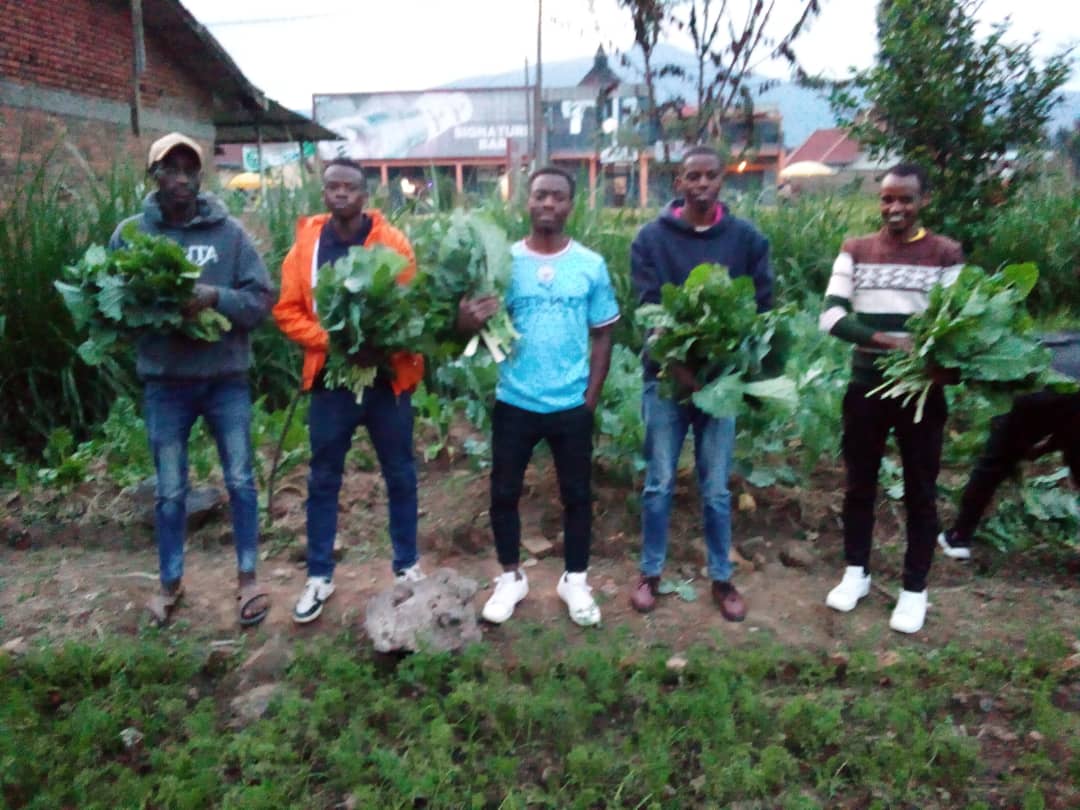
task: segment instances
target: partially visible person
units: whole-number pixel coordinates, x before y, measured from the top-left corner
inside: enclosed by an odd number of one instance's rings
[[[211,307],[229,319],[232,328],[217,342],[209,343],[174,334],[146,335],[137,344],[136,370],[144,386],[144,414],[156,471],[155,530],[159,556],[161,590],[146,606],[159,623],[165,623],[182,598],[188,486],[188,444],[193,423],[201,415],[215,440],[229,497],[238,572],[238,618],[241,625],[255,625],[264,619],[270,607],[269,592],[256,581],[258,523],[251,437],[251,401],[247,376],[251,363],[250,333],[267,317],[273,300],[272,284],[258,252],[238,221],[228,215],[222,203],[210,193],[200,192],[203,153],[196,141],[178,132],[157,139],[148,150],[148,172],[158,188],[145,198],[142,213],[119,224],[110,242],[110,250],[124,246],[123,231],[132,222],[141,232],[166,237],[178,243],[201,272],[185,314],[190,318]]]
[[[528,578],[520,566],[520,517],[518,509],[526,468],[539,441],[547,441],[555,464],[563,508],[565,570],[556,588],[573,622],[586,627],[600,622],[601,614],[587,582],[591,537],[591,476],[594,415],[610,365],[613,325],[620,316],[604,258],[570,238],[563,230],[573,205],[575,180],[563,170],[549,166],[535,171],[528,180],[529,236],[512,246],[512,281],[504,302],[519,336],[509,358],[501,363],[492,420],[491,523],[502,573],[496,578],[494,592],[482,609],[482,618],[493,623],[505,622],[528,592]],[[458,324],[464,332],[477,332],[498,309],[498,299],[487,297],[460,302]]]
[[[870,559],[879,468],[889,433],[896,435],[903,467],[907,538],[902,587],[889,626],[900,633],[916,633],[923,627],[927,606],[927,583],[938,531],[936,488],[947,409],[942,385],[934,385],[927,398],[921,422],[915,423],[916,404],[869,394],[884,380],[874,361],[886,351],[911,351],[912,345],[907,318],[926,309],[929,291],[936,283],[952,284],[965,262],[959,243],[930,232],[920,224],[920,213],[930,199],[925,170],[916,164],[900,163],[889,170],[881,182],[879,197],[883,227],[875,234],[845,241],[832,269],[820,322],[821,330],[854,344],[852,377],[843,401],[843,453],[847,478],[843,509],[844,552],[847,565],[841,582],[827,594],[826,604],[837,611],[848,612],[870,591]]]
[[[676,398],[664,397],[659,391],[658,366],[646,355],[644,359],[643,417],[645,425],[646,475],[642,498],[642,548],[639,576],[632,587],[630,602],[639,613],[653,610],[666,557],[670,514],[679,458],[687,433],[693,429],[696,473],[702,503],[704,536],[712,598],[726,621],[743,621],[748,607],[732,581],[730,492],[728,488],[735,438],[735,419],[712,417],[698,409],[688,398],[699,388],[692,369],[677,366],[672,373],[679,392]],[[631,247],[632,282],[640,303],[660,303],[663,284],[683,285],[696,265],[713,262],[727,267],[731,277],[747,276],[753,280],[758,312],[772,307],[773,287],[768,241],[752,224],[733,215],[719,199],[725,165],[716,150],[700,145],[686,151],[677,180],[677,190],[683,195],[669,203],[655,220],[642,227]]]
[[[321,378],[331,342],[317,315],[314,295],[319,269],[345,256],[351,247],[381,245],[393,249],[410,261],[396,281],[408,284],[417,272],[413,249],[403,233],[391,225],[380,211],[365,208],[367,198],[362,165],[347,158],[329,160],[323,172],[323,199],[329,213],[303,217],[297,223],[295,240],[283,263],[281,295],[272,312],[283,333],[304,349],[302,388],[311,392],[309,419],[311,458],[306,509],[307,527],[307,581],[292,613],[295,623],[315,621],[335,589],[332,579],[335,567],[333,552],[345,460],[358,425],[365,426],[377,456],[387,491],[393,574],[398,580],[415,581],[422,578],[417,543],[418,504],[416,467],[413,449],[413,410],[410,397],[423,376],[423,357],[403,350],[386,359],[371,347],[364,347],[349,359],[361,366],[381,366],[375,382],[365,390],[360,404],[349,389],[328,389]],[[380,370],[388,364],[393,373]]]
[[[961,498],[960,508],[952,527],[938,535],[938,543],[947,558],[968,561],[975,532],[997,489],[1004,480],[1016,472],[1021,461],[1060,450],[1076,485],[1080,487],[1080,393],[1060,393],[1048,389],[1016,397],[1010,411],[993,419],[987,443],[972,472]],[[1053,352],[1052,368],[1075,380],[1080,380],[1080,332],[1065,332],[1043,336],[1043,343]]]

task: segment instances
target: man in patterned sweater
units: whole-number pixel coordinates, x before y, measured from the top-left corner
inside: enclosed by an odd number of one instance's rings
[[[961,247],[954,241],[929,232],[919,224],[919,215],[928,200],[927,176],[920,166],[901,162],[884,176],[879,195],[883,228],[875,234],[845,241],[834,265],[820,322],[821,330],[854,343],[852,379],[843,401],[843,453],[847,474],[843,514],[846,569],[841,583],[829,592],[825,604],[839,611],[851,611],[870,588],[869,560],[871,548],[878,472],[888,434],[895,431],[903,465],[907,536],[902,589],[889,626],[902,633],[917,633],[923,626],[927,603],[927,580],[938,530],[936,487],[947,407],[940,384],[931,389],[921,423],[914,424],[915,403],[904,407],[899,400],[867,395],[883,380],[874,360],[889,350],[911,351],[912,345],[905,321],[927,307],[929,289],[936,283],[952,284],[964,263]]]

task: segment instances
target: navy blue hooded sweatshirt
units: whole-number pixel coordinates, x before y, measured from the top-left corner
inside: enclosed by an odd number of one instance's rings
[[[113,234],[109,246],[112,251],[124,245],[121,233],[129,222],[135,222],[139,230],[152,235],[165,235],[185,248],[188,259],[201,268],[200,282],[217,287],[219,299],[215,309],[229,319],[233,327],[219,342],[209,343],[173,334],[153,334],[142,337],[137,344],[136,371],[141,380],[169,380],[186,381],[205,380],[245,374],[251,365],[250,334],[268,315],[275,298],[271,281],[259,253],[239,222],[229,215],[222,202],[209,193],[198,193],[196,216],[183,226],[172,226],[165,222],[157,201],[157,192],[152,192],[144,199],[143,212],[122,222]]]
[[[676,199],[667,205],[655,220],[643,226],[632,243],[631,252],[632,282],[640,304],[661,302],[660,291],[665,282],[681,286],[695,267],[703,263],[716,263],[728,267],[731,277],[750,276],[755,286],[758,312],[769,310],[773,303],[773,277],[769,263],[769,248],[767,239],[750,223],[732,215],[722,202],[723,216],[718,222],[700,231],[674,213],[686,204],[683,199]],[[645,355],[645,379],[654,379],[658,370],[657,365]]]

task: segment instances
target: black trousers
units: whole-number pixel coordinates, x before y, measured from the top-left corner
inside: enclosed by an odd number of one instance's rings
[[[1028,457],[1037,444],[1049,439],[1048,447],[1062,450],[1074,481],[1080,486],[1080,394],[1059,394],[1046,390],[1015,398],[1010,412],[993,419],[987,443],[973,470],[962,496],[960,508],[954,528],[958,541],[968,543],[999,485],[1015,471],[1020,461]]]
[[[936,543],[938,520],[936,504],[936,480],[938,475],[947,407],[942,388],[935,386],[929,393],[921,422],[914,423],[915,404],[903,407],[900,400],[866,396],[873,386],[852,382],[843,400],[843,453],[848,476],[843,508],[845,554],[847,565],[869,567],[879,469],[890,430],[895,432],[903,466],[905,508],[907,519],[907,547],[904,560],[903,589],[917,592],[925,589]]]
[[[585,407],[551,413],[535,413],[497,400],[492,417],[493,424],[490,517],[499,561],[504,567],[519,563],[521,526],[518,507],[526,469],[536,445],[545,439],[551,450],[556,470],[563,510],[564,547],[565,567],[568,572],[583,572],[588,568],[591,537],[591,470],[593,414]]]

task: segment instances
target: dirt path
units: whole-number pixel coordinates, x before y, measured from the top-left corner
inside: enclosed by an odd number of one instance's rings
[[[488,640],[513,639],[525,628],[548,627],[582,640],[592,633],[628,632],[646,644],[682,649],[699,642],[724,647],[767,637],[789,646],[828,650],[856,644],[888,649],[905,643],[933,648],[955,641],[996,639],[1021,646],[1036,628],[1052,628],[1071,638],[1080,637],[1080,583],[1076,575],[1042,567],[1032,559],[987,571],[985,564],[963,565],[937,557],[930,581],[931,608],[925,630],[910,639],[888,630],[888,618],[898,586],[903,543],[897,541],[897,509],[886,501],[879,512],[874,592],[850,615],[827,610],[822,601],[842,570],[835,490],[824,480],[812,491],[776,489],[735,492],[734,542],[737,560],[735,580],[749,603],[749,615],[743,624],[725,623],[709,599],[694,489],[687,474],[680,485],[674,509],[667,578],[692,581],[699,598],[691,602],[669,594],[650,616],[637,615],[627,603],[639,549],[638,518],[625,484],[600,481],[596,487],[593,554],[590,580],[605,615],[601,630],[583,631],[571,625],[554,589],[562,570],[559,541],[560,508],[553,473],[543,461],[530,467],[522,503],[523,537],[550,546],[547,557],[526,562],[531,594],[506,626],[484,628]],[[91,486],[42,506],[29,499],[7,496],[7,521],[25,524],[27,543],[0,542],[0,644],[19,637],[31,645],[70,638],[103,639],[114,633],[135,634],[144,620],[143,604],[157,586],[157,561],[149,528],[119,490]],[[342,558],[335,577],[339,589],[320,620],[310,627],[294,626],[289,613],[303,585],[304,470],[297,469],[283,480],[274,504],[275,523],[264,539],[260,576],[272,589],[273,608],[265,625],[254,632],[301,637],[362,625],[364,604],[371,595],[391,585],[384,491],[378,473],[358,471],[346,476],[339,519]],[[482,582],[476,608],[486,599],[498,568],[486,522],[487,474],[467,466],[426,465],[421,474],[421,548],[425,569],[447,565]],[[223,511],[190,536],[186,558],[185,602],[176,615],[175,632],[208,639],[236,636],[234,565],[227,517]]]
[[[892,592],[877,587],[853,614],[841,615],[824,607],[822,598],[834,581],[832,566],[819,565],[809,572],[770,561],[762,569],[738,573],[737,581],[751,607],[745,623],[725,623],[708,599],[707,581],[693,580],[700,597],[694,603],[666,595],[652,614],[643,617],[629,608],[627,588],[636,570],[632,559],[595,558],[589,577],[605,615],[601,630],[583,631],[571,625],[554,590],[563,565],[556,556],[529,564],[530,594],[510,622],[500,628],[485,627],[485,636],[493,641],[516,638],[523,627],[542,626],[564,631],[569,639],[624,629],[646,644],[682,649],[699,642],[725,647],[768,636],[787,646],[831,649],[856,644],[886,649],[905,643],[933,648],[955,641],[998,639],[1007,644],[1023,644],[1034,628],[1054,628],[1071,638],[1080,636],[1080,591],[1045,583],[1018,584],[965,572],[948,571],[953,584],[930,588],[932,606],[925,631],[908,639],[887,628]],[[136,551],[66,548],[0,551],[0,643],[19,637],[32,644],[71,639],[102,640],[114,633],[135,634],[145,618],[141,607],[156,587],[156,556],[150,548]],[[285,558],[264,560],[259,571],[272,590],[273,610],[259,633],[301,637],[361,626],[366,599],[393,583],[386,559],[352,561],[347,554],[334,575],[338,590],[318,623],[302,628],[291,622],[290,611],[306,577],[302,565]],[[233,559],[230,549],[190,549],[186,559],[186,597],[174,623],[174,631],[199,638],[227,638],[240,633],[235,618]],[[476,607],[490,594],[490,580],[499,570],[491,556],[435,554],[425,556],[424,566],[448,565],[483,582]]]

